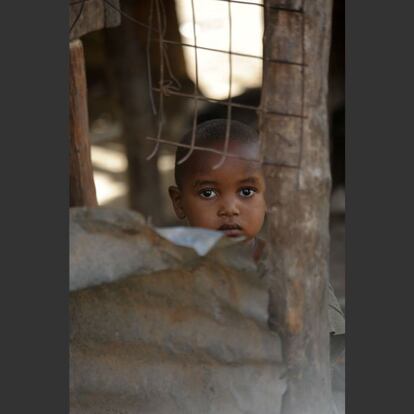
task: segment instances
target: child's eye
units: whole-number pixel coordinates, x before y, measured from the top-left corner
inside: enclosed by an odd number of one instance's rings
[[[199,192],[199,195],[203,198],[207,199],[211,199],[215,197],[217,194],[215,190],[211,189],[204,189]]]
[[[249,198],[253,196],[256,192],[256,190],[252,188],[242,188],[239,192],[240,196],[244,198]]]

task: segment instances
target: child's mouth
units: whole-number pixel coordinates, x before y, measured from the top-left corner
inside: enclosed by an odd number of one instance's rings
[[[223,232],[227,237],[239,237],[243,236],[243,232],[241,226],[237,224],[225,224],[221,226],[220,226],[218,230]]]

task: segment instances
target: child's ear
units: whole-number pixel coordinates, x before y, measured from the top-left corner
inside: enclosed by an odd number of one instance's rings
[[[169,195],[171,199],[174,209],[176,214],[179,219],[184,219],[185,215],[184,211],[182,207],[181,197],[181,193],[180,189],[176,186],[170,186],[168,190],[169,191]]]

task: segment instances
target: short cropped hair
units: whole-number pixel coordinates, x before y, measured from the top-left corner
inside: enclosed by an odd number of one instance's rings
[[[223,142],[223,147],[225,142],[227,123],[227,119],[214,119],[203,122],[197,125],[195,133],[195,145],[208,148],[212,144],[218,142]],[[245,144],[255,144],[259,142],[259,138],[258,135],[254,129],[238,121],[230,120],[230,126],[229,141],[232,142],[236,141]],[[184,173],[186,161],[185,163],[179,165],[176,163],[188,153],[189,148],[183,147],[177,147],[175,157],[175,180],[177,185],[180,185],[181,179]],[[180,143],[190,145],[192,137],[192,128],[183,137]]]

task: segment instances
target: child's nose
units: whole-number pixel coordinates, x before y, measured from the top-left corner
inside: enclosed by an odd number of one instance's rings
[[[237,201],[233,198],[228,198],[224,200],[218,211],[218,215],[221,216],[230,216],[228,217],[240,215],[240,213]]]

